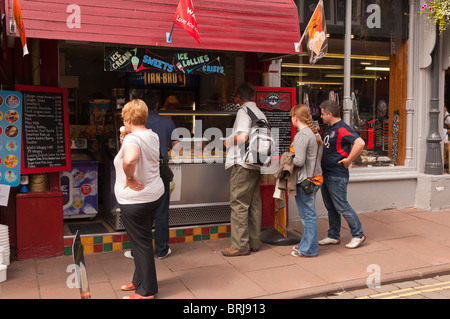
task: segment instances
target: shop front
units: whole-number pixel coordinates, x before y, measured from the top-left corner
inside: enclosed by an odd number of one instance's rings
[[[174,27],[171,43],[166,40],[166,33],[171,30],[173,17],[178,1],[144,3],[129,1],[126,5],[121,1],[105,4],[82,3],[78,5],[55,2],[44,5],[35,1],[21,3],[30,51],[38,56],[44,42],[51,42],[57,59],[43,59],[37,68],[42,70],[40,78],[51,77],[56,83],[23,79],[23,83],[31,86],[42,96],[49,86],[59,87],[66,107],[63,117],[66,148],[64,166],[53,165],[51,170],[39,170],[52,180],[49,187],[62,204],[55,214],[59,224],[63,222],[64,245],[58,231],[57,251],[69,254],[76,229],[84,235],[85,253],[128,248],[128,243],[113,192],[115,176],[112,160],[117,152],[121,109],[125,103],[148,92],[158,96],[161,108],[159,113],[174,120],[182,146],[182,152],[172,159],[170,165],[175,175],[170,207],[171,243],[225,237],[229,236],[229,171],[224,169],[225,152],[222,139],[228,136],[237,110],[232,97],[235,87],[246,80],[258,87],[270,85],[265,75],[270,62],[261,62],[262,55],[271,57],[295,53],[295,44],[300,38],[297,8],[291,1],[265,1],[260,3],[229,1],[236,9],[228,10],[220,3],[196,3],[196,16],[200,26],[200,44],[181,28]],[[278,108],[282,116],[271,116],[288,131],[287,145],[292,133],[288,110],[295,104],[295,89],[287,88],[281,91],[289,97]],[[24,236],[35,238],[41,234],[17,232],[17,243]],[[32,191],[27,194],[17,194],[14,202],[40,193]],[[26,255],[22,258],[40,257],[43,249],[37,247],[35,256]],[[5,15],[10,19],[12,10],[5,4]],[[17,210],[33,211],[29,206],[20,206]],[[15,63],[22,63],[21,57],[15,53]],[[20,225],[21,212],[17,211],[15,217]],[[51,72],[44,71],[48,64],[52,63]],[[262,187],[269,185],[272,181],[266,178]],[[31,216],[24,222],[29,225],[34,220]],[[18,35],[7,29],[8,36]],[[39,172],[30,170],[30,177]],[[44,214],[45,202],[39,214]],[[25,249],[19,245],[17,251]],[[271,113],[278,111],[271,107]]]
[[[282,58],[282,80],[290,86],[298,86],[298,101],[308,104],[320,126],[320,112],[317,108],[323,100],[335,99],[343,106],[342,118],[367,142],[364,151],[353,163],[350,172],[349,201],[357,212],[363,212],[402,207],[415,207],[433,210],[448,208],[449,204],[445,192],[450,186],[449,176],[443,167],[442,118],[444,111],[444,97],[449,78],[444,79],[448,66],[449,49],[448,30],[439,36],[434,26],[427,21],[426,14],[420,14],[422,3],[418,1],[351,1],[329,0],[324,2],[328,36],[328,54],[315,64],[310,66],[307,54]],[[315,7],[315,1],[295,1],[299,8],[300,27],[304,30]],[[319,199],[316,203],[319,215],[327,216],[326,210]],[[305,42],[302,50],[306,52]]]

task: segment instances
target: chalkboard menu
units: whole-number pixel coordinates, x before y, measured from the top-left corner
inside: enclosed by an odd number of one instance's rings
[[[295,96],[296,88],[280,88],[260,87],[256,87],[256,94],[255,101],[257,105],[265,115],[271,127],[279,130],[272,130],[276,144],[275,154],[280,156],[285,152],[289,152],[289,148],[295,134],[295,130],[291,123],[290,110],[295,104],[296,99]]]
[[[16,90],[21,92],[23,97],[22,151],[22,162],[21,173],[24,174],[66,171],[71,169],[71,163],[69,133],[68,106],[67,101],[67,90],[62,88],[16,85]]]

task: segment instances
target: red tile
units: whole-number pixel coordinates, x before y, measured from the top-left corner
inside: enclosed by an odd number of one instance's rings
[[[209,227],[205,227],[203,228],[202,229],[202,235],[205,235],[210,234],[210,228]]]
[[[177,242],[176,238],[172,238],[174,237],[170,238],[169,239],[169,244],[176,244]]]
[[[113,235],[113,242],[122,242],[122,235]]]
[[[129,239],[127,234],[123,234],[122,236],[123,240],[123,242],[129,242]]]
[[[227,231],[227,232],[231,232],[231,225],[227,225],[227,229],[226,227]]]
[[[94,253],[103,252],[103,244],[94,244]]]
[[[72,246],[73,242],[74,239],[72,238],[64,238],[64,246]]]
[[[227,236],[227,234],[225,233],[218,233],[218,237],[221,238],[226,238]]]
[[[193,234],[193,229],[191,228],[189,229],[185,229],[184,232],[185,236],[192,236]]]
[[[184,243],[185,241],[185,237],[177,237],[176,239],[176,243]]]

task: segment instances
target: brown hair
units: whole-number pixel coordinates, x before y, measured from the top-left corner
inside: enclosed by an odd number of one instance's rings
[[[316,136],[316,138],[318,145],[323,145],[323,142],[315,126],[312,121],[310,112],[309,107],[303,104],[301,104],[293,107],[290,112],[291,116],[291,117],[296,116],[299,120],[307,125],[313,132]]]
[[[324,110],[324,113],[330,113],[334,116],[333,117],[339,118],[340,116],[341,110],[339,105],[336,101],[330,100],[326,100],[320,104],[319,108]]]
[[[144,101],[143,101],[139,99],[134,99],[126,104],[123,108],[122,111],[122,116],[125,122],[126,121],[131,120],[132,125],[145,125],[148,114],[148,108]]]

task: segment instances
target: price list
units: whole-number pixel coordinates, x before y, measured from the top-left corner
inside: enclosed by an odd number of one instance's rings
[[[62,171],[70,161],[70,154],[68,150],[67,130],[70,129],[65,124],[67,115],[65,111],[64,94],[61,92],[46,92],[21,90],[23,97],[23,155],[25,171],[29,169],[36,170],[32,172],[39,172]]]

